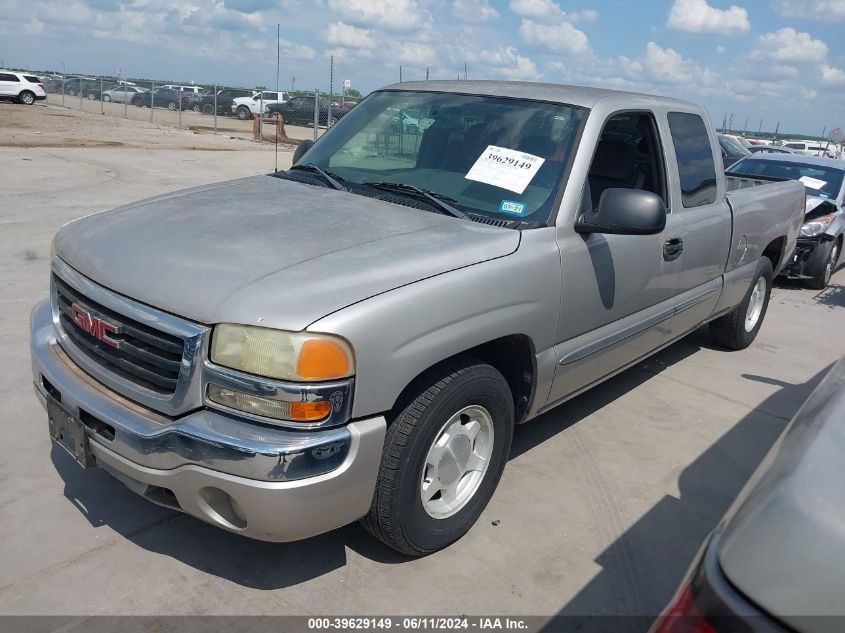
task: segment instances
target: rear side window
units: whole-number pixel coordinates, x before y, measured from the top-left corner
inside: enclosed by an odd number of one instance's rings
[[[41,83],[41,79],[36,76],[30,76],[24,75],[24,77],[28,82],[33,83]]]
[[[716,199],[716,171],[710,141],[705,124],[699,115],[688,113],[672,112],[667,115],[679,170],[683,207],[689,208],[712,204]]]
[[[0,73],[0,81],[4,81],[19,82],[19,80],[17,76],[11,74],[5,73]]]

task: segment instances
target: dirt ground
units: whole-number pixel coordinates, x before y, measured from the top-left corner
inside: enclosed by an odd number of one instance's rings
[[[130,105],[125,110],[122,104],[82,100],[83,109],[71,107],[80,103],[78,99],[65,98],[66,107],[61,106],[61,95],[50,95],[47,100],[25,108],[16,103],[0,102],[0,147],[65,147],[237,151],[249,143],[270,151],[274,144],[270,142],[257,143],[254,139],[252,121],[240,121],[232,117],[218,117],[218,131],[214,134],[213,117],[192,112],[182,112],[180,128],[179,113],[160,108],[153,109],[153,122],[150,121],[150,109]],[[287,125],[286,132],[295,141],[313,137],[313,129]],[[273,125],[262,126],[263,137],[268,141],[274,140]]]

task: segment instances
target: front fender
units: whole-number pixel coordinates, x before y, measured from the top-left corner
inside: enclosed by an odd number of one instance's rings
[[[357,418],[390,410],[405,387],[425,370],[446,359],[488,341],[515,334],[530,337],[537,355],[553,346],[560,310],[561,271],[559,253],[552,228],[526,231],[518,250],[509,255],[452,271],[398,288],[350,306],[316,321],[308,329],[343,336],[352,343],[356,358],[356,383],[352,415]]]

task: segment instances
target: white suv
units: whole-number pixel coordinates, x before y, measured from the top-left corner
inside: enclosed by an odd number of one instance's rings
[[[236,115],[238,119],[245,120],[252,119],[253,115],[259,113],[262,106],[265,112],[268,106],[275,103],[286,103],[290,97],[287,92],[264,91],[256,94],[251,97],[241,97],[233,99],[232,108],[232,113]]]
[[[20,73],[12,71],[0,70],[0,99],[12,99],[22,104],[31,105],[36,101],[46,99],[46,93],[41,79],[34,75]]]

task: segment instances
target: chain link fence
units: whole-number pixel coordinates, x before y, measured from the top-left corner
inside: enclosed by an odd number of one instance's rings
[[[328,94],[317,91],[269,90],[264,86],[249,87],[212,84],[204,85],[104,76],[95,76],[66,73],[40,76],[48,94],[47,103],[85,112],[154,123],[179,128],[252,139],[258,142],[274,141],[280,133],[283,139],[299,140],[318,137],[353,108],[358,99],[346,97],[344,87],[339,94]]]

